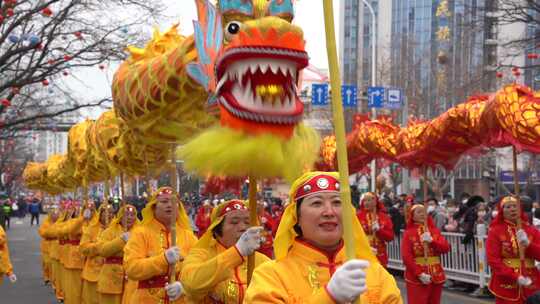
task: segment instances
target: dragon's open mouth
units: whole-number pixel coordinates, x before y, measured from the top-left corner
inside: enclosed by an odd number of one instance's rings
[[[239,47],[227,51],[217,64],[217,75],[219,80],[217,90],[220,104],[233,115],[239,118],[263,123],[280,124],[296,124],[301,120],[303,105],[297,95],[296,87],[299,71],[307,66],[308,58],[306,53],[287,49],[263,47]]]

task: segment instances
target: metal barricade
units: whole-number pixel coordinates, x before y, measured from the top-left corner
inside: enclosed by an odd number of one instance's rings
[[[485,244],[486,236],[480,237],[476,236],[475,241],[465,245],[461,243],[465,235],[461,233],[454,233],[444,232],[442,234],[450,244],[451,248],[449,253],[441,256],[442,265],[446,275],[447,279],[479,285],[481,287],[486,286],[490,276],[490,272],[485,253]],[[387,247],[389,259],[388,268],[404,271],[405,267],[402,260],[401,253],[401,242],[403,230],[398,238],[397,236],[393,241],[388,243]],[[484,254],[479,254],[478,247],[484,250]],[[479,263],[480,256],[482,256],[483,263]]]

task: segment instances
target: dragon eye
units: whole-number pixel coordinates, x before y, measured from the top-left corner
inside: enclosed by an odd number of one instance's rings
[[[241,23],[237,21],[230,21],[226,26],[226,36],[228,40],[232,39],[232,35],[233,36],[239,33],[241,28]]]

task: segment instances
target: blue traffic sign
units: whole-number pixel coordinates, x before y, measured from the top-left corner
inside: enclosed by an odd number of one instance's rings
[[[368,97],[368,107],[371,108],[380,108],[383,106],[383,102],[385,98],[385,88],[383,87],[368,87],[367,93]]]
[[[342,85],[342,90],[341,90],[343,106],[346,107],[356,107],[357,105],[357,87],[354,85]]]
[[[384,108],[393,109],[399,109],[402,107],[403,103],[403,97],[402,90],[398,88],[386,88],[386,97],[384,102],[383,105]]]
[[[312,103],[314,106],[319,105],[327,105],[328,103],[328,93],[329,89],[328,84],[312,84],[312,93],[311,91],[312,99]]]

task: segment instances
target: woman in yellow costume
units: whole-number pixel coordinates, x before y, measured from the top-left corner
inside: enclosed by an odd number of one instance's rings
[[[103,264],[103,258],[98,255],[97,249],[98,245],[97,240],[101,232],[105,230],[112,217],[114,215],[111,204],[102,203],[99,208],[97,213],[94,214],[88,226],[83,229],[83,234],[81,238],[80,253],[86,258],[81,277],[83,281],[81,300],[81,304],[98,304],[97,282],[100,271]]]
[[[84,206],[83,212],[80,212],[81,207],[76,203],[70,206],[70,215],[65,223],[58,230],[59,236],[64,238],[64,248],[65,252],[64,267],[64,281],[63,285],[64,297],[64,303],[69,304],[80,304],[81,300],[82,284],[81,275],[84,264],[84,257],[80,253],[79,247],[83,229],[83,227],[89,224],[92,214],[95,210],[95,206],[92,201]]]
[[[57,219],[58,218],[57,207],[53,205],[48,211],[48,215],[46,219],[40,226],[38,232],[41,238],[41,249],[42,263],[43,279],[45,284],[53,283],[54,281],[52,270],[52,264],[50,256],[51,247],[53,242],[51,238],[46,237],[47,232]]]
[[[131,299],[131,303],[143,304],[166,303],[183,303],[182,292],[182,285],[179,281],[168,285],[172,265],[176,265],[175,272],[177,278],[182,267],[181,256],[185,256],[197,241],[192,231],[187,215],[181,202],[170,187],[160,187],[152,196],[143,211],[143,223],[132,234],[125,248],[124,261],[127,277],[132,280],[138,281],[138,286]],[[178,211],[176,218],[176,246],[171,246],[171,233],[170,226],[173,221],[175,207],[177,203]]]
[[[243,201],[237,200],[232,200],[220,204],[212,210],[211,225],[186,258],[182,272],[182,279],[189,303],[243,303],[247,284],[247,257],[255,252],[255,267],[270,259],[257,251],[264,240],[261,234],[263,227],[250,227],[249,212]]]
[[[63,267],[60,261],[60,254],[61,250],[60,243],[61,241],[58,234],[58,229],[63,224],[64,220],[68,213],[58,208],[54,208],[51,214],[51,224],[48,228],[43,230],[42,237],[49,240],[49,255],[51,267],[51,284],[55,292],[55,295],[58,301],[63,301],[64,297],[64,294],[62,286],[62,277],[63,273],[62,271]]]
[[[4,229],[0,225],[0,284],[2,284],[4,275],[8,277],[11,282],[14,283],[17,281],[17,278],[13,271],[13,267],[10,260],[9,253],[8,243],[6,235]]]
[[[247,291],[246,303],[349,303],[360,297],[362,304],[395,304],[402,303],[400,292],[393,277],[381,266],[372,252],[368,241],[356,217],[352,214],[356,249],[356,259],[346,261],[343,243],[342,211],[339,190],[338,174],[333,172],[309,172],[300,177],[293,183],[290,193],[290,203],[285,210],[276,235],[274,246],[276,260],[266,263],[255,269],[252,280]]]
[[[126,205],[121,208],[116,216],[111,222],[108,228],[105,229],[98,238],[97,253],[104,258],[104,263],[98,277],[97,289],[99,296],[99,304],[113,304],[128,303],[129,298],[136,288],[136,282],[131,280],[126,280],[123,267],[123,262],[124,248],[130,236],[130,233],[137,224],[137,212],[135,207],[131,205]]]

